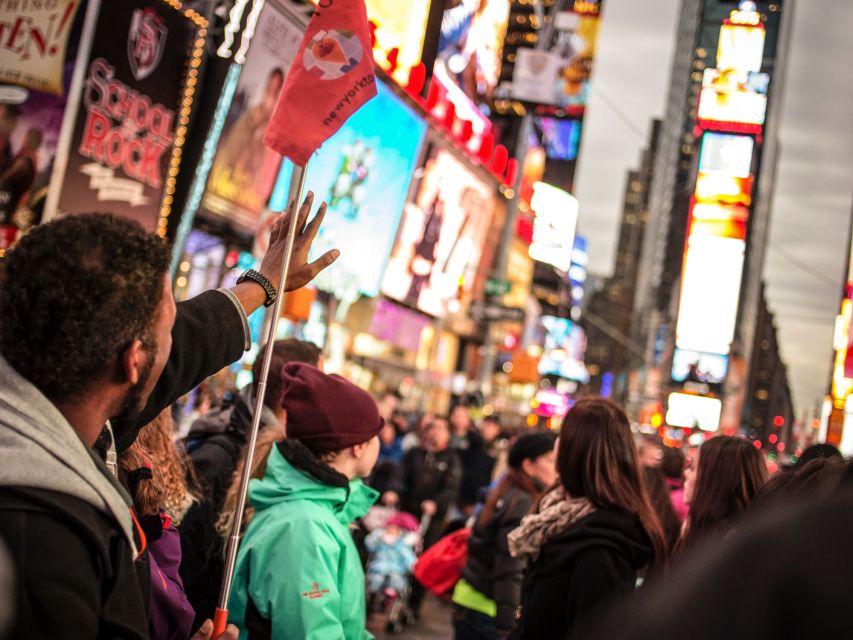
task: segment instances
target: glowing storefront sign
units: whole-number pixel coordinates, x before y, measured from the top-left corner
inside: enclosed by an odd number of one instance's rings
[[[704,431],[716,431],[719,427],[722,403],[719,399],[679,393],[671,393],[668,398],[668,407],[666,417],[666,423],[671,426],[687,428],[698,428]]]
[[[722,355],[728,355],[734,335],[744,256],[745,242],[739,239],[693,235],[689,238],[684,267],[676,333],[676,346],[682,349]]]
[[[529,256],[535,260],[549,264],[566,273],[570,269],[579,207],[577,199],[566,191],[542,182],[535,182],[531,206],[536,214],[534,222],[533,241],[529,249]]]

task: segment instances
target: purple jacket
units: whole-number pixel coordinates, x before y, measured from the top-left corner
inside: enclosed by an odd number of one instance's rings
[[[148,544],[150,560],[151,585],[150,630],[152,640],[175,640],[188,638],[191,634],[195,613],[186,596],[179,572],[181,557],[180,535],[175,526],[165,525],[159,539]]]

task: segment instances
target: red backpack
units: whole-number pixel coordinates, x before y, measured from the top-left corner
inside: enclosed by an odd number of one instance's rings
[[[467,561],[468,551],[468,541],[471,535],[471,528],[467,527],[453,532],[442,538],[423,553],[414,566],[414,576],[426,589],[435,595],[442,597],[450,594],[455,586]]]

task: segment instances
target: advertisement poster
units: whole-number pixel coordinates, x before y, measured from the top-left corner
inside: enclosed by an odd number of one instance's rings
[[[443,16],[436,65],[444,68],[472,101],[477,102],[490,101],[499,80],[502,50],[508,24],[510,5],[509,0],[450,0]]]
[[[407,83],[410,70],[420,62],[422,58],[424,39],[430,7],[430,0],[411,0],[405,3],[398,0],[365,0],[368,19],[375,39],[374,59],[383,69],[388,70],[393,59],[397,64],[392,76],[403,85]]]
[[[452,309],[452,302],[465,303],[469,297],[496,205],[494,189],[474,174],[448,151],[435,146],[427,161],[415,200],[406,204],[404,214],[382,285],[383,293],[433,316],[443,316]]]
[[[23,2],[15,0],[1,0],[0,5],[0,83],[11,84],[59,96],[64,93],[63,74],[66,50],[80,0],[51,0]]]
[[[78,46],[85,10],[77,10],[81,3],[52,3],[56,11],[55,20],[67,13],[68,23],[53,41],[58,50],[49,56],[52,63],[57,63],[60,74],[59,91],[41,84],[51,92],[33,89],[31,81],[21,85],[11,79],[17,77],[22,83],[27,79],[14,73],[15,59],[8,59],[9,48],[3,48],[0,54],[0,229],[0,249],[7,249],[21,232],[40,222],[56,154],[67,100],[67,94]],[[9,2],[0,4],[0,22],[13,25],[22,14],[31,14],[32,25],[37,25],[36,14],[44,18],[45,8],[29,7],[27,11],[15,11]],[[2,45],[7,47],[11,41],[4,38]],[[27,48],[20,48],[19,52],[23,57]]]
[[[223,128],[201,205],[202,209],[212,214],[226,218],[246,231],[254,232],[262,212],[269,200],[281,161],[280,156],[263,144],[263,136],[274,109],[290,65],[295,57],[303,32],[301,28],[289,20],[275,4],[267,2],[261,11],[253,40],[240,74],[233,100]]]
[[[197,25],[187,16],[163,0],[125,0],[102,3],[86,68],[80,108],[74,125],[69,156],[58,204],[60,214],[107,211],[133,219],[152,231],[156,228],[173,152],[186,75],[196,38]]]
[[[305,189],[315,192],[315,202],[327,201],[328,208],[323,225],[312,247],[311,260],[336,247],[342,251],[338,260],[315,279],[314,284],[320,289],[331,293],[341,300],[354,301],[360,293],[372,297],[377,295],[385,266],[409,190],[413,171],[426,130],[426,124],[385,85],[377,82],[378,95],[356,112],[336,134],[331,137],[311,159]]]

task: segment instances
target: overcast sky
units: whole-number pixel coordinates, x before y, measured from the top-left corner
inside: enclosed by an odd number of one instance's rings
[[[832,332],[845,270],[849,220],[853,195],[853,38],[853,3],[834,0],[811,0],[797,2],[782,110],[780,136],[782,148],[765,273],[771,310],[775,312],[798,415],[809,409],[825,395],[832,362]],[[606,0],[593,79],[593,94],[587,109],[576,189],[581,205],[579,229],[590,241],[590,272],[605,274],[611,272],[626,169],[636,167],[653,117],[663,116],[679,0]],[[617,105],[618,113],[608,103]]]

